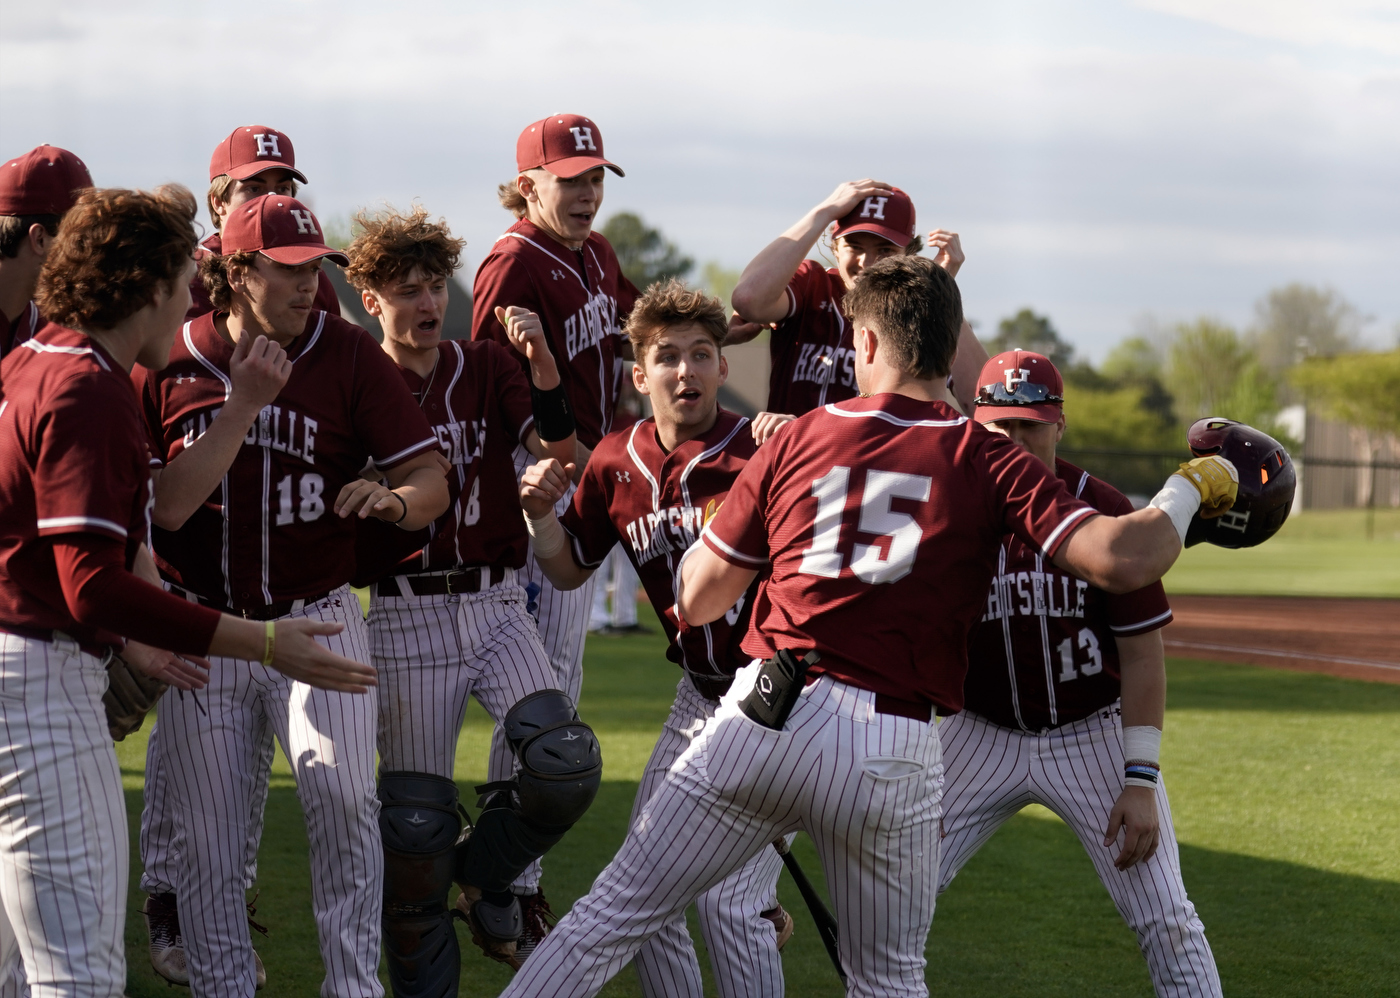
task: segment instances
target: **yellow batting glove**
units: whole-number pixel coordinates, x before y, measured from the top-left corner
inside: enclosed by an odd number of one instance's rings
[[[1210,455],[1182,463],[1175,474],[1184,478],[1196,488],[1202,498],[1200,514],[1204,520],[1221,516],[1233,506],[1238,496],[1238,472],[1230,461],[1218,455]]]

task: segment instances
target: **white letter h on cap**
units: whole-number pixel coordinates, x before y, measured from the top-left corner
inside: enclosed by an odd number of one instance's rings
[[[303,234],[320,235],[315,226],[312,214],[309,210],[301,209],[289,209],[290,214],[296,219],[298,234]]]
[[[860,217],[864,218],[868,218],[872,217],[878,220],[886,220],[883,211],[885,205],[889,199],[888,197],[876,197],[872,196],[865,199]]]
[[[257,155],[260,157],[269,155],[278,158],[282,156],[278,143],[279,136],[274,133],[260,133],[253,135],[257,145]]]
[[[575,151],[596,151],[596,149],[591,132],[591,128],[578,126],[569,128],[576,142]]]

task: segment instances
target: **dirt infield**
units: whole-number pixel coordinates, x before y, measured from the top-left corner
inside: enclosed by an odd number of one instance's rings
[[[1174,595],[1170,599],[1175,621],[1162,631],[1168,656],[1242,663],[1400,684],[1400,600],[1388,599]]]

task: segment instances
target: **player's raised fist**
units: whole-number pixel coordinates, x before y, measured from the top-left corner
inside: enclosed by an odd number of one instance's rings
[[[938,228],[929,232],[926,241],[929,248],[935,251],[934,262],[945,270],[951,276],[956,277],[960,268],[965,261],[965,255],[960,243],[959,234]]]
[[[817,207],[818,214],[827,216],[827,221],[835,221],[846,215],[865,198],[892,190],[891,184],[867,178],[843,183]]]
[[[1233,506],[1238,494],[1239,474],[1231,461],[1218,455],[1210,455],[1182,463],[1175,475],[1184,478],[1196,488],[1202,498],[1200,516],[1204,519],[1212,519],[1223,515]]]
[[[526,468],[521,478],[520,497],[521,506],[533,519],[545,516],[563,496],[576,466],[572,463],[565,465],[550,457]]]
[[[377,673],[371,666],[334,653],[316,641],[316,636],[330,636],[340,633],[345,627],[341,623],[307,618],[282,619],[276,622],[272,666],[290,678],[318,688],[349,693],[364,693],[377,684]]]
[[[230,364],[232,387],[229,402],[235,404],[242,403],[257,411],[274,401],[283,389],[292,372],[292,363],[281,345],[263,335],[252,337],[247,334],[240,336],[235,346]]]
[[[505,308],[497,306],[494,315],[505,329],[509,340],[515,349],[529,358],[533,359],[533,353],[541,349],[548,350],[542,323],[537,314],[520,306],[512,306]]]

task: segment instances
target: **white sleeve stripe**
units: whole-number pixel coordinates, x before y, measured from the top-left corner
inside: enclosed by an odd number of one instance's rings
[[[789,307],[784,319],[790,319],[797,312],[797,302],[795,294],[790,284],[785,287],[785,291],[789,300]]]
[[[1160,625],[1166,622],[1172,615],[1172,610],[1168,610],[1154,617],[1137,623],[1125,625],[1109,625],[1114,633],[1123,633],[1151,628],[1155,625]]]
[[[707,524],[702,532],[702,537],[732,557],[749,564],[760,566],[768,564],[768,559],[755,557],[736,550],[717,536]]]
[[[1047,553],[1052,550],[1061,534],[1070,526],[1083,516],[1095,514],[1097,511],[1089,507],[1084,507],[1074,512],[1059,524],[1042,546],[1042,552]]]
[[[535,419],[532,413],[522,425],[518,435],[520,443],[523,445],[530,431],[534,429],[535,425]]]
[[[86,527],[94,527],[113,532],[124,538],[128,536],[127,529],[114,522],[100,518],[79,516],[68,516],[66,517],[42,518],[37,520],[36,526],[41,531],[75,526]]]
[[[420,451],[436,447],[438,443],[436,437],[429,437],[399,452],[383,458],[375,457],[374,462],[377,467],[383,468],[396,463]]]

